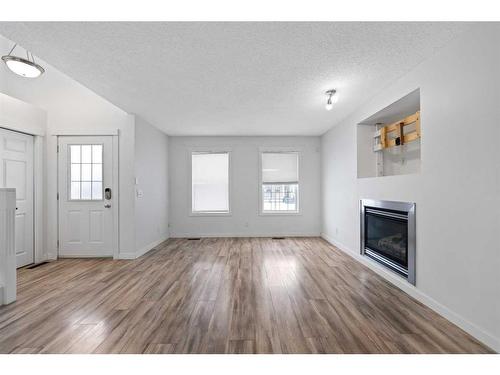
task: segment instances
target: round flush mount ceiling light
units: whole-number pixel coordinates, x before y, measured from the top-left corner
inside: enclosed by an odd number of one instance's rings
[[[17,45],[16,43],[11,50],[8,55],[2,56],[2,59],[9,69],[14,73],[23,77],[30,78],[36,78],[43,74],[45,70],[39,65],[35,63],[34,56],[30,52],[26,52],[27,58],[23,58],[18,56],[11,55]]]
[[[332,89],[325,92],[325,93],[328,97],[327,103],[326,103],[325,107],[328,111],[332,109],[334,104],[338,102],[338,95],[336,90],[334,89]]]

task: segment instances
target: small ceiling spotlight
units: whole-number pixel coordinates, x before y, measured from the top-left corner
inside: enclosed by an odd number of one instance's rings
[[[35,63],[34,57],[32,53],[26,51],[26,58],[11,55],[17,45],[16,43],[7,55],[2,56],[2,59],[9,69],[14,73],[23,77],[30,78],[36,78],[43,74],[45,70],[39,65]]]
[[[338,95],[336,90],[334,89],[332,89],[325,92],[325,93],[328,97],[327,103],[325,107],[326,109],[326,110],[330,111],[333,107],[333,103],[334,104],[338,102]]]

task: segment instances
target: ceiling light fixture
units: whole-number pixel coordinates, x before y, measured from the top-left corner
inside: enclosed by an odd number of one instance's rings
[[[334,104],[338,102],[338,95],[336,90],[334,89],[332,89],[325,92],[325,93],[328,97],[327,103],[325,107],[326,109],[326,110],[330,111],[333,107],[333,103]]]
[[[14,73],[23,77],[30,78],[36,78],[43,74],[45,70],[39,65],[35,63],[34,57],[32,53],[26,51],[27,59],[20,57],[11,55],[15,48],[16,48],[17,44],[14,44],[8,55],[2,56],[2,59],[9,69]]]

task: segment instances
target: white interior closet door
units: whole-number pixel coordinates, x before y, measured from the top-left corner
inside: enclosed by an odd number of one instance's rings
[[[117,201],[112,190],[113,186],[113,142],[111,136],[60,136],[58,143],[59,148],[58,159],[59,225],[59,257],[108,257],[113,256],[113,239],[114,233],[112,204]]]
[[[33,221],[34,200],[33,187],[33,136],[6,130],[0,128],[0,187],[12,188],[16,188],[15,244],[17,267],[21,267],[34,262]]]

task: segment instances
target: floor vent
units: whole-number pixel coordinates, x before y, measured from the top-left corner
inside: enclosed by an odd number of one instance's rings
[[[34,269],[43,265],[46,264],[51,263],[47,261],[45,261],[43,262],[31,265],[25,268],[28,269]]]
[[[202,239],[200,238],[187,238],[187,240],[192,241],[197,241]]]
[[[286,238],[284,237],[272,237],[272,240],[283,240]]]

